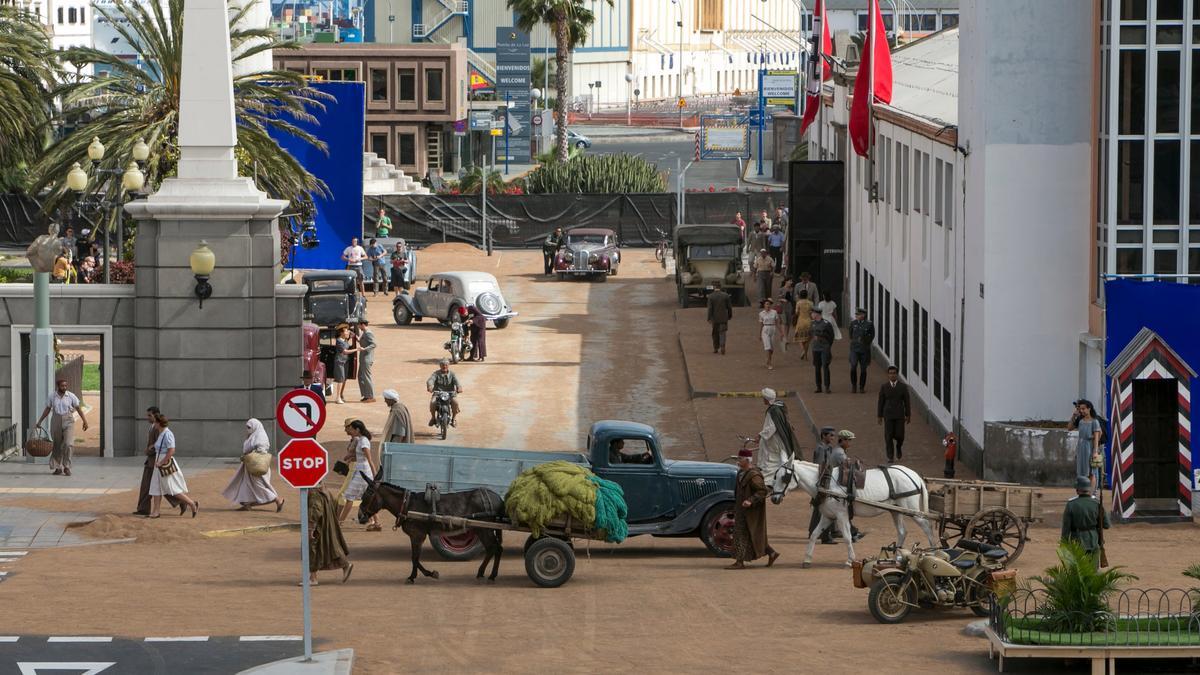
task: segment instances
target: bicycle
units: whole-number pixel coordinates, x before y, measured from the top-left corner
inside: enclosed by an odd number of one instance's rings
[[[671,242],[661,230],[659,230],[660,239],[655,243],[655,257],[656,261],[665,265],[665,261],[671,248]]]

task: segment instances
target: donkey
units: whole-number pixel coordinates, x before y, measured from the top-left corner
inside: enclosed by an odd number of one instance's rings
[[[371,478],[360,472],[368,484],[360,503],[358,522],[365,525],[380,510],[386,509],[396,517],[399,527],[410,537],[412,569],[406,583],[413,584],[419,571],[426,577],[438,578],[438,572],[426,569],[420,562],[420,553],[425,539],[432,532],[443,532],[446,528],[438,524],[404,517],[407,512],[434,513],[434,508],[427,499],[424,492],[413,491]],[[440,495],[436,503],[436,512],[440,515],[470,518],[480,520],[499,520],[505,513],[503,499],[495,492],[482,487],[471,490]],[[477,579],[482,579],[488,562],[494,560],[488,582],[495,582],[502,553],[502,530],[486,528],[467,528],[479,538],[485,548],[485,555],[477,573]]]
[[[855,491],[854,497],[924,513],[928,501],[928,490],[921,476],[911,469],[898,465],[866,469],[864,487]],[[845,489],[837,483],[842,468],[834,468],[828,484],[824,489],[828,491],[820,505],[820,521],[811,533],[802,567],[810,567],[818,536],[836,522],[847,545],[847,566],[851,566],[855,558]],[[798,486],[811,496],[817,497],[820,466],[806,461],[793,461],[782,466],[775,472],[772,502],[778,504],[788,492]],[[883,513],[884,509],[869,506],[860,502],[854,505],[855,517],[872,517]],[[904,514],[893,511],[891,513],[897,532],[899,546],[903,546],[906,535],[903,519]],[[918,516],[910,516],[921,527],[928,539],[931,548],[935,546],[933,531],[927,518]]]

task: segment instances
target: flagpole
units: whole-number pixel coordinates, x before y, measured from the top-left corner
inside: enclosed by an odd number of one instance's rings
[[[878,196],[877,187],[875,183],[875,145],[873,113],[873,103],[875,87],[874,79],[875,61],[875,40],[876,18],[878,14],[878,0],[870,0],[867,38],[868,42],[868,68],[867,115],[868,170],[871,201],[877,201]]]

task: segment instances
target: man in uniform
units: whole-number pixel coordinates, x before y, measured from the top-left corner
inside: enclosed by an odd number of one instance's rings
[[[811,352],[814,369],[816,386],[815,393],[831,393],[830,380],[830,365],[832,358],[832,345],[835,335],[833,325],[824,319],[820,311],[814,308],[811,313]]]
[[[813,462],[819,467],[820,475],[824,475],[827,470],[826,466],[836,446],[837,429],[827,426],[820,429],[820,442],[814,450]],[[813,507],[807,531],[810,535],[820,521],[820,512],[818,507],[820,494],[813,499]],[[825,544],[834,544],[832,529],[828,529],[820,535],[820,543]],[[822,484],[818,479],[818,485]]]
[[[867,372],[871,357],[871,347],[875,334],[875,327],[867,318],[866,309],[858,308],[855,313],[855,319],[849,326],[850,341],[849,346],[850,374],[852,386],[852,393],[865,393],[865,387],[867,379]]]
[[[1100,567],[1100,555],[1104,547],[1102,529],[1109,529],[1111,524],[1108,514],[1099,501],[1091,498],[1091,479],[1087,476],[1076,477],[1076,495],[1067,502],[1062,521],[1061,539],[1077,541],[1085,551],[1094,557],[1097,567]]]
[[[837,433],[837,445],[828,451],[827,461],[818,481],[818,493],[814,501],[814,508],[818,508],[825,496],[820,490],[828,487],[832,478],[832,470],[836,468],[840,469],[844,472],[849,448],[856,437],[854,433],[848,430],[842,430]],[[851,523],[851,535],[854,542],[861,540],[866,534],[853,525],[854,508],[853,510],[854,486],[852,478],[847,489],[849,516]],[[838,533],[833,532],[834,525],[830,525],[822,535],[823,539],[826,534],[830,535],[830,539],[827,543],[832,543],[832,537]]]
[[[707,319],[712,328],[713,353],[725,354],[728,323],[732,317],[732,304],[730,295],[723,290],[720,281],[713,281],[714,290],[707,296]]]
[[[544,274],[548,275],[552,273],[554,260],[558,250],[563,242],[563,232],[561,226],[549,234],[544,241],[542,249],[544,262]]]
[[[439,369],[432,374],[427,380],[427,391],[431,393],[442,391],[449,391],[458,394],[462,393],[462,388],[455,374],[450,371],[450,360],[443,357],[439,362]],[[456,396],[452,396],[450,400],[452,415],[451,426],[456,426],[456,418],[460,411],[460,407]],[[431,397],[429,407],[431,416],[428,426],[437,426],[436,411],[436,399]]]
[[[396,443],[413,443],[413,430],[409,411],[405,405],[399,402],[398,393],[393,389],[386,389],[382,395],[385,403],[389,410],[380,438],[381,442]]]
[[[761,471],[751,463],[753,452],[747,448],[739,451],[739,469],[735,482],[735,502],[734,506],[735,520],[733,538],[735,562],[725,569],[746,569],[746,561],[768,556],[767,568],[772,566],[780,554],[768,544],[765,513],[768,491]]]
[[[788,418],[786,405],[778,399],[775,390],[767,387],[760,391],[766,412],[760,433],[754,465],[764,474],[768,487],[773,486],[775,473],[784,463],[796,459],[802,459],[799,446]]]

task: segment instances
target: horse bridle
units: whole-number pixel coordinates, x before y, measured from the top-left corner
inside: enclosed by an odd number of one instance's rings
[[[789,455],[788,459],[781,468],[784,476],[783,484],[784,488],[779,488],[780,481],[776,480],[774,484],[774,489],[770,496],[773,503],[779,504],[786,495],[787,489],[794,479],[795,475],[794,462],[795,462],[794,455]]]

